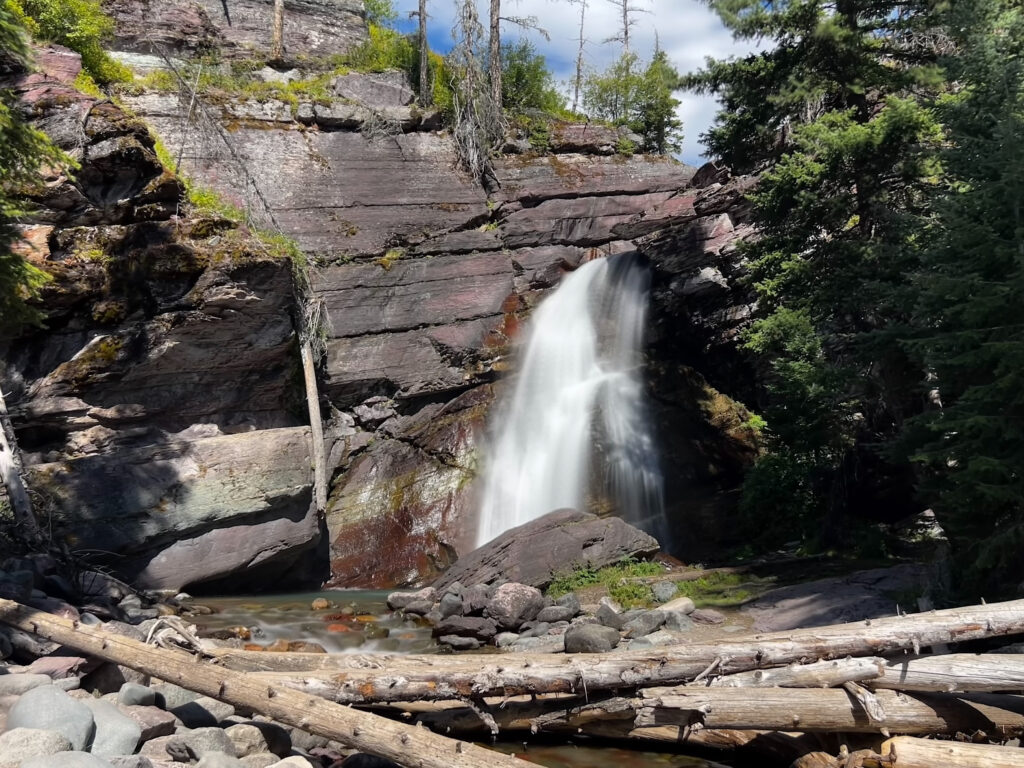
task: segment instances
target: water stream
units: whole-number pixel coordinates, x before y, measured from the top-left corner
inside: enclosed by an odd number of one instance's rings
[[[641,364],[650,280],[649,269],[631,253],[589,261],[563,279],[559,287],[543,301],[531,317],[530,328],[511,395],[497,407],[495,422],[497,426],[485,454],[484,487],[476,544],[488,542],[505,531],[560,508],[586,509],[592,505],[610,506],[621,517],[651,533],[665,545],[661,474],[645,406]]]

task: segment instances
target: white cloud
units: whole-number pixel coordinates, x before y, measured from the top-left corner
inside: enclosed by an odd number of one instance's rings
[[[702,65],[706,57],[723,58],[733,55],[744,55],[756,47],[751,41],[736,41],[713,12],[700,0],[636,0],[639,6],[648,8],[651,12],[636,15],[637,25],[631,29],[631,47],[643,56],[653,51],[657,34],[658,42],[681,73],[693,71]],[[537,32],[522,31],[507,23],[502,31],[507,40],[525,36],[545,55],[558,81],[568,81],[573,76],[578,35],[579,6],[556,0],[503,0],[503,16],[536,16],[540,24],[551,36],[548,42]],[[617,34],[621,23],[621,13],[607,0],[588,0],[585,35],[589,42],[585,53],[586,65],[598,70],[606,68],[622,51],[619,43],[601,44],[604,40]],[[717,106],[714,98],[681,91],[677,96],[682,102],[678,112],[684,123],[685,136],[682,157],[686,162],[700,164],[705,150],[699,143],[699,137],[712,123]],[[429,5],[432,44],[442,48],[450,45],[450,31],[454,14],[454,0],[430,0]],[[403,18],[417,6],[417,0],[395,0],[396,9]],[[486,23],[487,7],[485,0],[478,0],[482,20]]]

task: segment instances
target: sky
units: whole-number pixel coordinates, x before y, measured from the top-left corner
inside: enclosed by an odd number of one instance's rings
[[[631,29],[631,48],[646,59],[654,49],[656,33],[660,45],[681,74],[700,68],[706,57],[721,58],[746,54],[755,48],[751,41],[734,41],[731,33],[705,4],[696,0],[637,0],[635,4],[652,12],[637,14],[637,25]],[[527,37],[546,58],[557,82],[566,84],[573,78],[578,36],[579,6],[552,0],[502,0],[502,16],[536,17],[551,37],[548,42],[538,32],[522,31],[507,22],[503,26],[503,40]],[[622,12],[606,0],[589,0],[584,36],[590,41],[585,50],[585,65],[603,71],[621,52],[621,43],[601,43],[618,32]],[[698,166],[705,160],[699,137],[712,123],[717,107],[713,97],[680,92],[675,95],[682,103],[677,112],[684,123],[684,139],[681,160]],[[452,46],[451,31],[454,14],[454,0],[429,0],[430,25],[428,35],[432,48],[444,53]],[[417,0],[393,0],[404,30],[416,23],[408,20],[409,12],[417,8]],[[485,0],[478,0],[481,19],[486,26],[487,9]]]

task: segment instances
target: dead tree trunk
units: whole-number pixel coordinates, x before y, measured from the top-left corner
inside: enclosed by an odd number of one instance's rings
[[[23,466],[14,431],[7,409],[2,391],[0,391],[0,480],[6,488],[16,526],[19,530],[19,536],[31,544],[38,544],[42,540],[40,531],[34,515],[30,498],[23,480]]]
[[[301,344],[301,356],[303,368],[308,412],[310,421],[312,446],[311,450],[314,472],[314,496],[317,512],[326,511],[328,481],[322,419],[320,407],[315,361],[311,341],[306,337]]]
[[[881,753],[891,759],[878,763],[886,768],[938,768],[942,766],[961,768],[1024,768],[1024,750],[996,745],[977,744],[949,741],[928,740],[910,737],[896,737],[883,743]]]
[[[574,90],[572,112],[576,113],[578,107],[583,74],[583,60],[585,41],[584,31],[585,29],[585,14],[589,0],[572,0],[580,4],[580,16],[578,46],[575,75],[574,80]]]
[[[637,727],[671,725],[744,730],[748,729],[817,732],[876,733],[883,730],[905,734],[926,734],[983,731],[990,735],[1014,736],[1024,731],[1024,697],[994,694],[907,694],[880,690],[876,695],[878,712],[869,712],[859,700],[846,691],[834,689],[792,689],[770,688],[759,689],[756,696],[745,690],[729,688],[687,688],[643,689],[635,723]]]
[[[1001,603],[961,608],[800,631],[656,649],[581,655],[519,654],[504,656],[372,656],[348,655],[329,663],[336,668],[299,675],[292,673],[260,673],[261,679],[287,685],[345,703],[379,703],[403,701],[456,699],[469,696],[569,693],[685,683],[712,666],[722,673],[744,672],[815,660],[842,658],[848,656],[880,656],[902,651],[919,652],[921,648],[934,644],[1024,633],[1024,600]]]
[[[500,0],[490,0],[489,41],[489,76],[492,100],[500,114],[503,105],[502,92],[502,72],[500,26]]]
[[[888,661],[881,678],[865,681],[866,686],[873,689],[889,689],[907,691],[954,691],[967,692],[1024,691],[1024,657],[1017,654],[952,654]]]
[[[284,31],[284,0],[274,0],[273,17],[273,29],[272,36],[271,57],[272,61],[279,62],[283,60],[284,52],[284,43],[283,39]]]
[[[446,738],[433,733],[291,690],[267,686],[253,676],[202,663],[189,655],[156,647],[125,637],[26,607],[12,601],[0,599],[0,622],[62,644],[100,659],[125,666],[244,709],[250,709],[278,721],[345,744],[360,750],[390,759],[410,768],[520,768],[525,763],[475,745]]]
[[[420,104],[424,107],[430,106],[432,102],[432,96],[431,81],[429,69],[429,47],[427,37],[427,0],[419,0],[418,11],[418,19],[419,29],[418,33],[419,45],[419,94]]]

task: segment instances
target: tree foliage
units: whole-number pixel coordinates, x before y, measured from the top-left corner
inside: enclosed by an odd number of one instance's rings
[[[909,319],[907,274],[919,263],[919,231],[929,214],[928,193],[938,169],[933,156],[942,134],[931,109],[936,58],[934,52],[907,44],[927,22],[925,3],[914,0],[843,0],[836,4],[819,0],[789,0],[768,5],[755,0],[711,0],[710,4],[739,37],[772,39],[775,47],[740,60],[709,62],[703,71],[684,79],[689,87],[718,94],[724,106],[706,139],[713,152],[740,171],[764,169],[752,200],[759,237],[744,246],[758,300],[758,315],[746,340],[766,382],[764,407],[776,451],[806,473],[816,509],[806,534],[834,536],[842,524],[851,492],[860,481],[860,453],[892,439],[919,405],[913,386],[920,374],[899,344],[898,335]]]
[[[907,346],[928,373],[926,384],[942,402],[913,420],[902,444],[926,469],[924,489],[937,508],[957,548],[958,562],[970,586],[987,592],[1014,587],[1024,579],[1024,561],[1019,557],[1024,540],[1024,140],[1024,7],[1009,0],[965,0],[951,7],[947,27],[960,52],[946,64],[958,88],[938,105],[949,132],[942,160],[948,176],[934,198],[935,216],[915,282],[917,315]]]
[[[603,73],[591,73],[584,82],[583,97],[584,106],[590,116],[613,124],[627,126],[642,137],[645,151],[666,154],[679,151],[682,138],[682,125],[674,113],[680,102],[673,95],[680,77],[662,50],[655,54],[650,63],[644,66],[636,54],[627,51]]]
[[[545,59],[528,40],[521,40],[517,42],[508,42],[502,45],[502,92],[504,108],[511,112],[520,112],[526,109],[535,109],[553,113],[559,112],[565,109],[565,99],[558,91]]]
[[[0,333],[9,333],[28,323],[38,323],[41,318],[40,312],[29,304],[48,279],[48,274],[29,263],[12,249],[20,237],[17,225],[19,214],[19,199],[37,183],[40,166],[46,163],[59,163],[63,157],[43,134],[28,126],[17,109],[14,94],[8,90],[0,90]],[[25,40],[24,29],[17,16],[6,6],[0,4],[0,75],[21,71],[29,67],[29,52]]]

